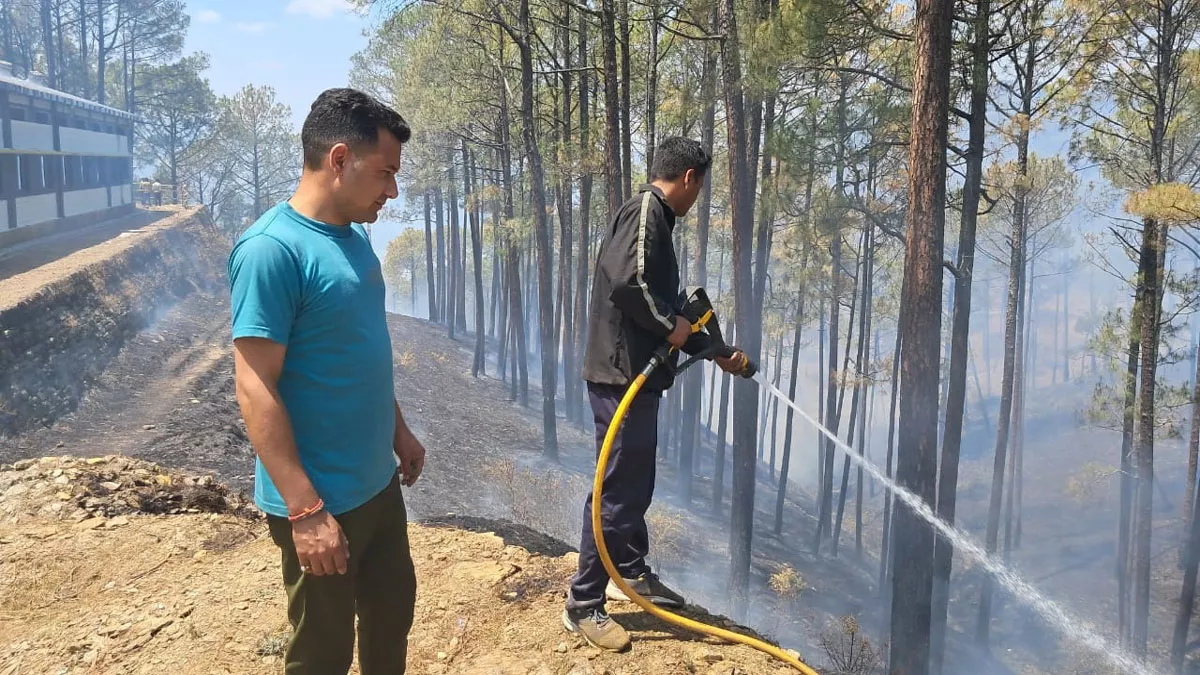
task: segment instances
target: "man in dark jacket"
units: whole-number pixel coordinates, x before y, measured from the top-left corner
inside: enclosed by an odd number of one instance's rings
[[[618,405],[634,377],[646,365],[655,349],[665,342],[689,352],[697,351],[699,342],[692,340],[691,323],[679,314],[682,308],[678,263],[671,238],[677,218],[683,217],[697,200],[712,158],[696,141],[676,137],[666,139],[656,148],[650,185],[645,185],[617,211],[600,249],[593,282],[587,347],[583,368],[595,421],[596,442],[599,450]],[[644,560],[650,549],[645,515],[651,503],[654,490],[659,402],[674,380],[669,368],[656,369],[630,406],[622,430],[613,444],[603,488],[602,523],[606,546],[623,579],[642,596],[662,606],[680,607],[685,600],[659,580]],[[628,600],[609,579],[596,550],[591,520],[592,499],[590,490],[585,503],[578,572],[573,580],[563,616],[564,625],[598,648],[621,651],[630,645],[628,633],[605,612],[606,599]],[[722,369],[733,373],[741,361],[738,356],[716,359]]]

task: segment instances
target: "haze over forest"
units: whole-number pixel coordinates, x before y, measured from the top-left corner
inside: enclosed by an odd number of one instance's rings
[[[560,433],[592,424],[580,374],[595,254],[613,213],[646,179],[657,141],[676,134],[700,140],[715,157],[701,200],[674,232],[685,285],[706,287],[727,335],[759,362],[765,376],[842,440],[1070,614],[1065,624],[945,539],[843,450],[752,381],[726,378],[709,365],[689,371],[665,399],[660,424],[661,500],[717,524],[706,537],[722,552],[720,561],[667,560],[710,603],[789,645],[815,646],[824,627],[781,618],[818,596],[827,623],[852,614],[861,623],[875,673],[1118,672],[1125,656],[1155,672],[1193,672],[1196,647],[1189,637],[1200,554],[1200,508],[1195,497],[1200,436],[1199,322],[1200,268],[1200,0],[917,0],[382,0],[266,2],[276,18],[233,20],[230,7],[177,0],[0,0],[0,55],[16,76],[135,114],[135,175],[169,186],[172,200],[203,204],[231,237],[291,192],[300,172],[299,122],[310,97],[327,87],[353,85],[396,107],[415,132],[404,150],[399,198],[371,230],[389,288],[388,310],[431,321],[473,353],[473,376],[502,380],[512,402],[543,415],[541,467],[560,465]],[[336,40],[364,31],[349,57],[306,78],[273,45],[294,30],[312,59],[322,50],[322,21]],[[223,67],[219,95],[210,76],[223,48],[261,56],[237,89]],[[846,566],[862,583],[822,594],[822,569]],[[237,47],[188,38],[220,24]],[[431,448],[431,461],[452,461],[453,448]],[[1102,636],[1113,648],[1093,650],[1083,636]],[[549,533],[577,544],[570,528]]]

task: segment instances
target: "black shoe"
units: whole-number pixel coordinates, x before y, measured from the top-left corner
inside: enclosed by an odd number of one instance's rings
[[[567,609],[563,611],[562,621],[565,628],[570,632],[581,635],[591,646],[609,651],[622,652],[629,648],[631,644],[630,636],[624,628],[607,614],[602,607],[577,610]]]
[[[630,586],[632,590],[654,604],[661,606],[679,608],[684,606],[685,600],[682,596],[661,582],[657,575],[653,573],[646,573],[635,579],[624,579],[625,583]],[[611,600],[621,602],[630,602],[629,598],[610,580],[606,589],[606,597]]]

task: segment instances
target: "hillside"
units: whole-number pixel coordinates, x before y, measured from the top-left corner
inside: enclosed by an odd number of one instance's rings
[[[254,509],[211,477],[180,474],[149,463],[122,457],[28,459],[0,469],[0,673],[257,673],[277,673],[287,633],[276,551]],[[700,673],[718,675],[792,672],[749,648],[719,644],[670,629],[644,616],[624,616],[638,636],[633,650],[625,655],[602,654],[565,633],[558,622],[565,587],[575,560],[562,544],[519,526],[479,519],[452,518],[443,523],[409,527],[420,587],[409,670],[416,674],[597,675]],[[705,621],[722,621],[694,608],[688,614]],[[612,608],[618,617],[633,610]]]

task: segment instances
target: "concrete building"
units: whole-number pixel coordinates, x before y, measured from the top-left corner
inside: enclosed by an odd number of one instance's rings
[[[36,75],[29,80],[13,76],[10,63],[0,63],[0,245],[56,231],[94,223],[134,210],[131,145],[134,115],[47,87]]]

